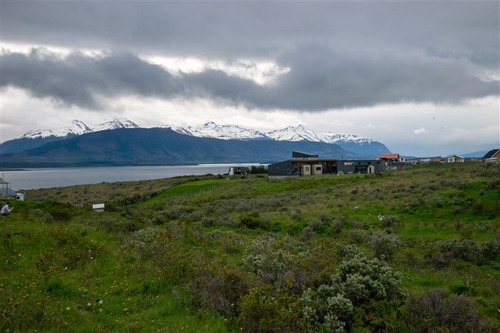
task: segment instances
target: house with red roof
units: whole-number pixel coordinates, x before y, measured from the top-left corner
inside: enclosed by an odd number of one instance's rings
[[[378,157],[377,160],[384,160],[390,162],[405,162],[405,158],[400,156],[400,154],[396,153],[387,153]]]

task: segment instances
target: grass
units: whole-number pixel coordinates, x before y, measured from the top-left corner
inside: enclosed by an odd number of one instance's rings
[[[260,176],[215,177],[211,175],[139,182],[108,183],[31,191],[25,191],[29,201],[15,203],[15,213],[1,220],[0,283],[0,331],[93,331],[230,332],[253,329],[248,320],[265,322],[256,305],[269,306],[251,298],[259,295],[258,290],[270,290],[280,296],[273,301],[277,309],[279,300],[287,300],[294,314],[300,317],[301,313],[297,308],[303,291],[329,282],[342,259],[335,248],[339,244],[355,244],[370,256],[375,256],[373,237],[381,232],[394,235],[404,244],[395,249],[388,263],[392,269],[403,274],[402,285],[411,293],[424,293],[436,287],[470,299],[484,320],[499,329],[500,289],[500,259],[498,254],[476,262],[463,260],[460,247],[451,252],[439,252],[440,242],[449,239],[478,246],[500,239],[500,170],[496,165],[465,164],[461,165],[426,165],[381,175],[349,175],[270,179]],[[106,213],[91,212],[90,203],[106,202]],[[353,326],[373,331],[375,325],[360,318]],[[381,319],[396,320],[399,332],[414,330],[403,325],[403,317]],[[264,280],[264,274],[252,273],[256,266],[273,279]],[[286,330],[276,325],[268,331]],[[404,306],[397,311],[404,314]]]

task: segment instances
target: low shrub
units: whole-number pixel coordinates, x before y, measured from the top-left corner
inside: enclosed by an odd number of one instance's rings
[[[481,244],[469,239],[464,239],[458,240],[442,240],[437,243],[438,254],[449,260],[454,259],[460,259],[479,265],[487,264],[496,259],[500,254],[500,241],[494,240]]]
[[[303,331],[301,328],[301,315],[299,301],[298,297],[291,294],[285,289],[274,289],[274,287],[269,285],[261,285],[250,290],[249,293],[241,298],[241,314],[239,320],[244,332],[296,332]]]
[[[368,243],[374,251],[376,256],[380,258],[384,257],[387,259],[391,259],[393,255],[396,251],[404,246],[404,242],[397,236],[393,234],[389,234],[386,232],[380,231],[382,232],[377,232],[372,234],[369,238]]]
[[[384,317],[388,316],[387,312],[394,312],[394,309],[403,304],[407,294],[406,290],[401,285],[401,275],[393,272],[387,264],[377,258],[369,259],[364,256],[361,250],[352,245],[339,245],[338,250],[340,255],[344,256],[344,260],[331,277],[331,284],[322,285],[316,290],[310,289],[303,294],[301,299],[303,306],[303,310],[305,325],[310,331],[318,331],[339,332],[350,331],[354,325],[369,327],[375,330],[375,325],[385,320],[373,317],[374,313],[378,313]],[[392,310],[390,311],[379,311],[383,308]]]
[[[298,286],[303,274],[300,264],[307,259],[307,252],[303,250],[302,244],[287,237],[280,240],[270,237],[261,237],[254,240],[249,246],[247,250],[247,255],[244,257],[243,262],[248,271],[264,284],[276,284],[277,286],[292,285]]]
[[[461,295],[455,295],[449,296],[446,291],[438,289],[433,289],[424,294],[411,294],[407,302],[407,308],[404,316],[405,322],[409,330],[413,332],[494,332],[495,330],[493,326],[479,315],[472,302],[469,298]]]
[[[48,207],[47,208],[47,212],[52,216],[55,221],[64,222],[66,222],[70,220],[73,214],[72,207],[68,204],[63,204],[55,203]]]
[[[236,315],[240,312],[239,305],[239,299],[248,292],[250,284],[249,278],[243,272],[236,269],[218,265],[214,265],[214,268],[204,268],[199,270],[196,275],[190,283],[190,288],[194,303],[199,306],[212,309],[218,313],[225,316],[232,315]]]
[[[251,229],[257,229],[268,230],[270,226],[270,222],[250,214],[245,214],[239,217],[241,227],[245,227]]]

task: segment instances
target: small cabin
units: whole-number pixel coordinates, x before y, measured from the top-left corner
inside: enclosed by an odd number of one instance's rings
[[[448,163],[464,163],[465,161],[465,160],[462,156],[456,155],[454,155],[448,158]]]

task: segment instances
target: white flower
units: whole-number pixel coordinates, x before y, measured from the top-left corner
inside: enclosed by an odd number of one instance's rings
[[[72,309],[68,306],[69,307],[66,307],[67,312],[68,311]]]
[[[90,307],[91,305],[91,303],[89,303],[88,302],[87,307]]]
[[[103,303],[103,302],[101,299],[98,303],[100,307]]]

